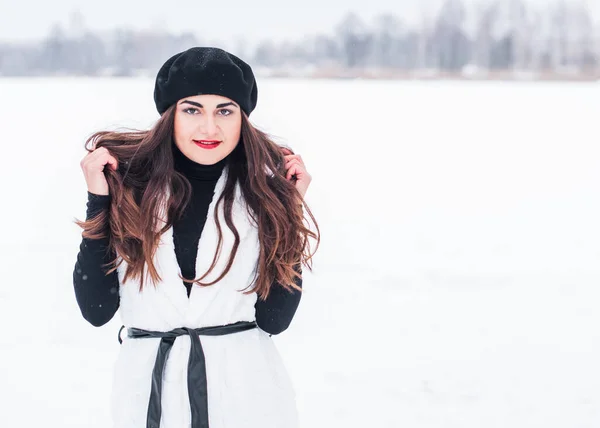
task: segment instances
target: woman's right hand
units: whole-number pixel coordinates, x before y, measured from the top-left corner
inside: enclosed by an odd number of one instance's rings
[[[116,158],[111,155],[105,147],[100,147],[87,154],[80,163],[80,165],[83,171],[89,192],[98,195],[108,195],[109,191],[108,184],[104,173],[104,169],[107,164],[114,170],[117,170],[118,166],[118,162]]]

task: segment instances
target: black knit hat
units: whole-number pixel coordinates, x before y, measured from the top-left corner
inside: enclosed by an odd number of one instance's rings
[[[239,58],[219,48],[207,47],[194,47],[173,56],[160,68],[155,82],[154,99],[159,114],[163,113],[172,105],[184,97],[205,94],[211,94],[224,96],[238,103],[241,109],[248,115],[255,109],[257,101],[257,86],[251,67]]]

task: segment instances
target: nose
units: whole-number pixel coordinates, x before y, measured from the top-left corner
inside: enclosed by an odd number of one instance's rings
[[[201,130],[202,132],[208,139],[213,138],[217,135],[218,131],[218,127],[215,118],[210,115],[206,115],[201,125]]]

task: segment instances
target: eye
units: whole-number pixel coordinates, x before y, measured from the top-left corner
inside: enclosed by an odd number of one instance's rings
[[[233,112],[232,110],[228,109],[221,109],[223,110],[219,110],[219,114],[223,115],[224,116],[228,116],[232,114]]]
[[[193,107],[188,107],[190,108],[186,108],[182,111],[185,113],[192,114],[196,114],[198,111],[198,109]]]

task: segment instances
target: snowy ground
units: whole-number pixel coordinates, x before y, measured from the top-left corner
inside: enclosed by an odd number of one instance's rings
[[[598,121],[600,88],[599,84],[550,84],[362,82],[358,81],[321,82],[272,80],[260,82],[260,104],[252,120],[290,144],[303,156],[315,180],[307,196],[323,231],[322,245],[315,259],[315,271],[305,278],[305,294],[293,326],[275,339],[296,385],[303,427],[458,427],[462,428],[523,427],[600,427],[600,147]],[[102,328],[92,327],[81,318],[72,289],[72,273],[81,233],[71,220],[85,216],[85,183],[79,166],[85,138],[96,129],[120,126],[148,127],[155,119],[151,80],[0,79],[3,165],[0,172],[3,200],[1,218],[5,228],[0,241],[0,322],[6,330],[0,345],[0,405],[4,427],[110,427],[108,404],[112,366],[118,350],[119,316]]]

